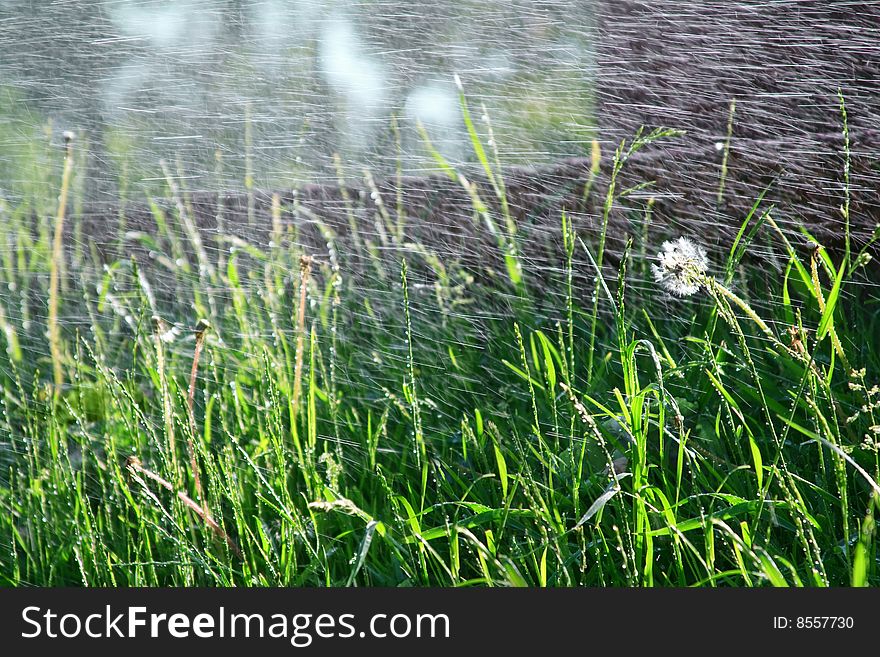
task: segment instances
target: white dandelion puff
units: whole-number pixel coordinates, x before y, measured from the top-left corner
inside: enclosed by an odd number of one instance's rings
[[[798,361],[807,362],[806,352],[797,350],[781,341],[770,327],[741,296],[708,274],[709,262],[705,249],[687,237],[664,242],[660,251],[651,267],[653,275],[658,284],[671,294],[681,297],[692,296],[703,288],[723,313],[724,318],[741,331],[734,315],[734,306],[742,311],[761,331],[774,346]],[[836,350],[843,361],[847,369],[851,369],[841,348]]]
[[[684,297],[693,295],[705,284],[707,271],[709,263],[705,249],[686,237],[681,237],[675,240],[665,241],[662,245],[662,250],[657,256],[657,263],[650,266],[656,281],[669,292],[677,296]]]

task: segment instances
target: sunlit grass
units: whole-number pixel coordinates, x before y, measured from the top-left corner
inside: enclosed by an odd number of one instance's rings
[[[581,233],[560,208],[561,262],[552,272],[524,261],[496,152],[466,113],[471,142],[496,198],[490,203],[436,152],[445,173],[468,188],[482,226],[493,231],[504,267],[492,284],[475,282],[461,264],[438,258],[430,244],[411,243],[399,212],[388,212],[388,244],[357,243],[365,268],[351,268],[326,227],[327,252],[303,253],[277,196],[272,204],[272,244],[199,234],[187,215],[187,197],[166,168],[171,214],[154,204],[153,271],[124,254],[106,264],[88,248],[66,272],[55,334],[46,323],[45,298],[53,294],[49,271],[62,264],[50,230],[29,225],[31,199],[0,207],[4,262],[0,300],[0,461],[0,582],[6,585],[713,586],[880,584],[875,526],[880,470],[880,311],[869,262],[860,248],[798,250],[759,200],[724,255],[679,260],[656,257],[667,237],[639,212],[632,218],[636,243],[610,265],[604,235],[618,191],[606,185],[598,242]],[[769,272],[748,254],[757,235],[770,241],[785,270]],[[605,174],[621,170],[631,150],[673,133],[663,131],[623,144]],[[674,299],[663,286],[671,281],[689,295]],[[107,234],[100,240],[124,243],[125,235]]]

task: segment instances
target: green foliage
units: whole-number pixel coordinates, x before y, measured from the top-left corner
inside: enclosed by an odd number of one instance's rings
[[[121,235],[155,251],[155,272],[124,256],[105,265],[89,251],[66,274],[61,315],[65,387],[54,396],[42,304],[51,257],[51,233],[28,225],[30,198],[0,206],[4,242],[0,306],[0,582],[4,585],[419,586],[811,586],[880,584],[875,521],[880,473],[880,349],[876,287],[863,284],[872,274],[847,253],[836,263],[824,249],[799,254],[759,200],[710,272],[718,276],[699,298],[671,299],[652,281],[643,255],[628,247],[615,270],[609,267],[603,247],[580,238],[570,217],[561,217],[564,260],[557,271],[535,271],[520,257],[500,169],[469,122],[474,147],[496,194],[495,208],[474,199],[509,259],[493,284],[478,284],[461,266],[400,235],[399,247],[361,252],[369,280],[331,246],[306,275],[292,227],[265,246],[222,235],[225,263],[213,263],[185,218],[154,207],[156,235]],[[749,247],[760,235],[787,266],[780,276],[750,265]],[[188,394],[199,319],[208,320],[190,414]],[[669,132],[641,136],[618,150],[612,172],[625,165],[626,155]],[[636,224],[634,237],[651,239],[648,256],[660,249],[661,235]],[[185,190],[168,190],[176,208],[185,207]],[[160,270],[172,289],[160,289],[154,280]],[[606,216],[616,202],[613,187],[605,199]],[[595,288],[581,290],[574,281],[595,279]],[[498,300],[513,291],[513,308]]]

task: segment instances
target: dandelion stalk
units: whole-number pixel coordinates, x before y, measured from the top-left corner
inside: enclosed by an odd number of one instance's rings
[[[232,552],[241,558],[243,555],[234,540],[228,535],[211,515],[181,490],[176,490],[172,484],[157,474],[145,468],[137,457],[130,457],[127,462],[127,468],[135,480],[144,488],[149,490],[147,484],[139,475],[147,478],[155,482],[170,492],[175,493],[182,503],[195,513],[208,527],[214,533],[226,543]]]
[[[205,511],[207,514],[207,505],[202,488],[200,474],[193,442],[196,432],[196,426],[194,410],[194,399],[199,360],[206,334],[211,325],[205,320],[200,319],[196,327],[196,339],[187,398],[188,406],[188,415],[190,426],[190,435],[187,439],[188,452],[197,496],[202,502]]]
[[[65,157],[61,188],[59,195],[51,257],[48,308],[48,332],[50,351],[53,367],[54,390],[56,397],[60,393],[64,380],[60,331],[58,320],[60,273],[63,262],[63,235],[66,207],[73,166],[73,132],[64,132],[65,148]]]

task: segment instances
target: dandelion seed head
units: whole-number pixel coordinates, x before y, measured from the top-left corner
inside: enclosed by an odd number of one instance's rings
[[[686,237],[680,237],[675,240],[665,241],[657,257],[657,262],[651,265],[652,272],[656,281],[671,294],[682,297],[691,296],[700,290],[709,264],[707,254],[703,247]]]

